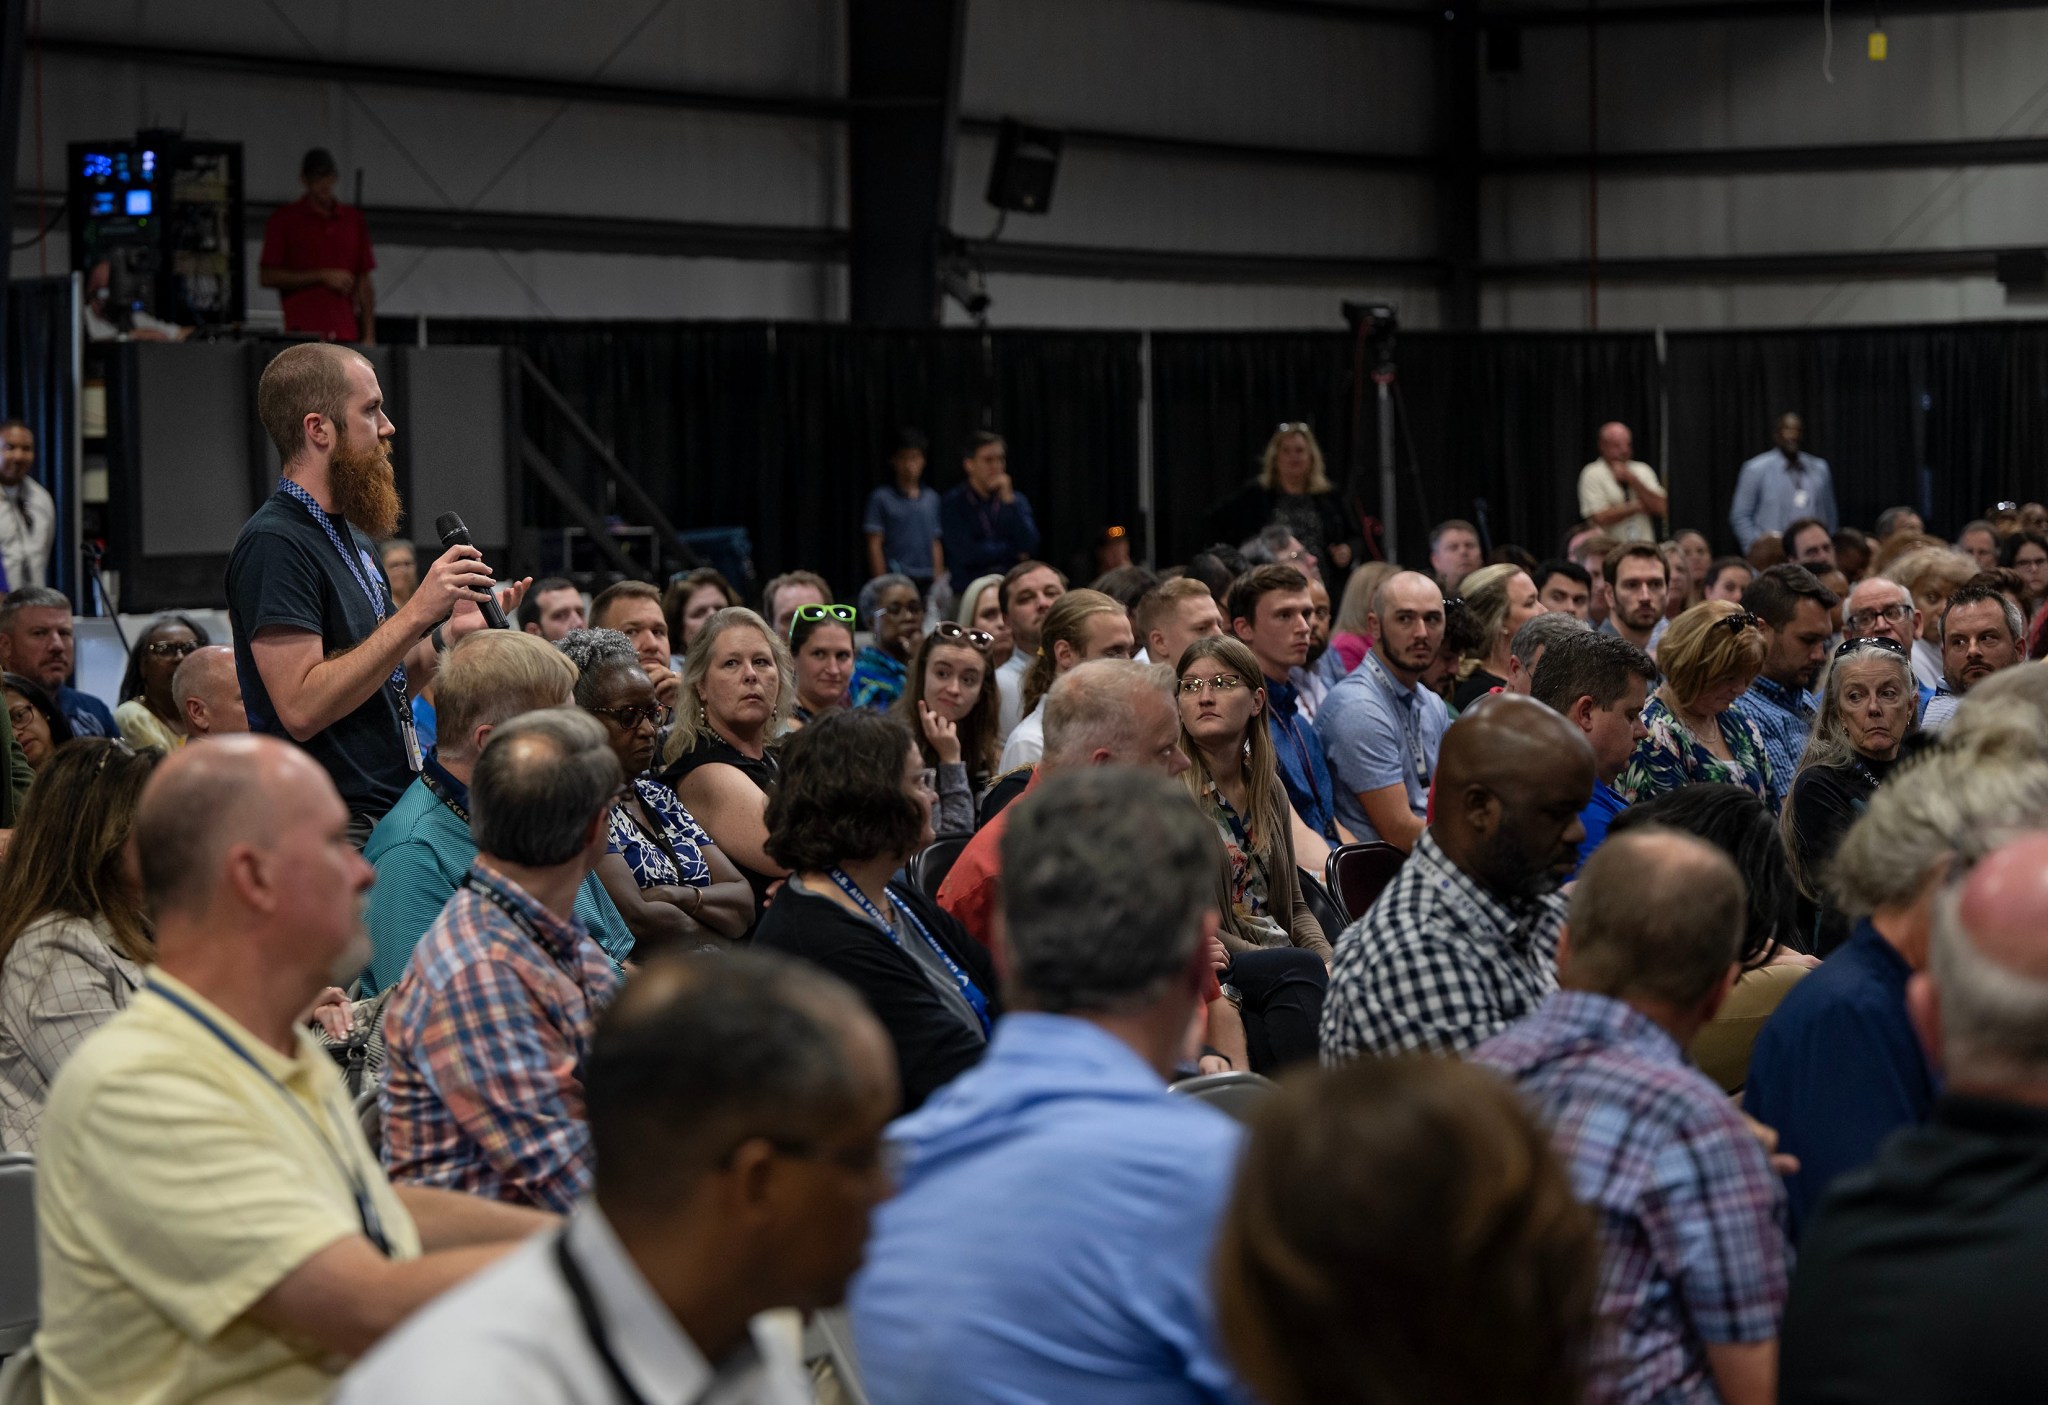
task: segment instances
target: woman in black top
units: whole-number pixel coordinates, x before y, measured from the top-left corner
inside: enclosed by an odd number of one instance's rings
[[[857,988],[888,1032],[896,1051],[904,1112],[914,1109],[937,1089],[980,1060],[1000,1007],[994,971],[986,953],[951,916],[909,885],[892,883],[891,875],[932,839],[932,777],[907,727],[898,718],[851,709],[826,716],[795,734],[785,745],[780,783],[767,808],[768,849],[791,875],[756,929],[755,944],[806,958]]]
[[[788,872],[768,855],[765,810],[778,770],[770,743],[784,728],[794,699],[794,672],[787,650],[759,614],[742,607],[729,607],[714,613],[698,632],[684,659],[675,721],[664,747],[662,781],[674,787],[684,806],[748,880],[759,908],[771,887]]]
[[[1356,519],[1327,475],[1323,455],[1309,425],[1297,422],[1278,425],[1262,454],[1260,475],[1212,507],[1206,524],[1210,538],[1232,542],[1246,540],[1267,525],[1284,525],[1323,566],[1323,578],[1336,593],[1365,546]]]
[[[1917,731],[1918,694],[1906,650],[1886,637],[1845,640],[1837,649],[1825,683],[1812,734],[1792,786],[1781,821],[1785,847],[1799,891],[1802,928],[1819,954],[1825,955],[1848,936],[1848,921],[1834,908],[1825,886],[1825,869],[1846,834]]]
[[[1495,689],[1506,687],[1512,640],[1523,624],[1544,613],[1534,581],[1526,571],[1509,563],[1483,567],[1465,578],[1458,590],[1477,627],[1481,641],[1467,650],[1459,665],[1458,682],[1450,701],[1460,712]]]

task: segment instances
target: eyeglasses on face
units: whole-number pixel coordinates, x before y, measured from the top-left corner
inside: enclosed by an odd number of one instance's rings
[[[629,732],[636,730],[645,722],[651,722],[657,730],[668,724],[671,714],[669,709],[657,703],[627,705],[614,708],[589,708],[593,714],[611,719],[623,730]]]
[[[1883,606],[1857,612],[1848,616],[1846,623],[1854,631],[1866,630],[1879,621],[1896,624],[1906,619],[1913,612],[1913,607],[1902,602],[1894,602]]]
[[[964,642],[976,650],[985,654],[993,647],[994,636],[987,631],[964,627],[952,621],[940,621],[933,631],[937,638],[950,642]]]
[[[159,640],[147,642],[144,647],[146,652],[153,657],[176,657],[181,659],[188,656],[201,647],[196,641],[186,640]]]
[[[1884,651],[1901,658],[1909,657],[1907,649],[1895,640],[1884,636],[1867,636],[1846,639],[1836,647],[1834,657],[1838,659],[1860,650],[1873,649]]]
[[[923,602],[916,600],[897,601],[890,604],[878,606],[875,613],[879,616],[900,617],[907,616],[920,612]]]
[[[1238,675],[1227,673],[1210,678],[1192,677],[1180,679],[1177,689],[1181,695],[1190,697],[1199,696],[1203,691],[1213,689],[1220,697],[1245,685],[1245,680]]]
[[[801,623],[826,620],[836,621],[851,627],[857,620],[857,610],[852,606],[841,604],[806,604],[798,606],[792,618],[791,633],[793,638],[796,626]]]

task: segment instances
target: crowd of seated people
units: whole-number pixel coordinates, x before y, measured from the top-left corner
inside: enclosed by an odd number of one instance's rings
[[[875,573],[855,591],[791,569],[751,599],[708,568],[661,583],[498,582],[475,548],[393,551],[375,368],[338,346],[281,353],[257,395],[286,474],[239,559],[231,644],[172,614],[137,635],[115,710],[74,688],[70,601],[41,585],[0,598],[9,763],[0,795],[0,1149],[34,1158],[40,1294],[40,1330],[11,1377],[67,1401],[810,1400],[801,1314],[847,1306],[817,1327],[877,1405],[972,1402],[2021,1401],[2048,1367],[2025,1316],[2048,1243],[2048,1067],[2048,663],[2038,662],[2048,540],[2018,509],[1935,539],[1903,508],[1862,533],[1792,511],[1773,474],[1816,472],[1791,421],[1741,497],[1742,558],[1695,530],[1655,539],[1667,500],[1618,425],[1603,428],[1588,519],[1540,554],[1445,521],[1421,570],[1378,559],[1303,425],[1282,425],[1217,541],[1175,568],[1129,561],[1084,584],[1050,566],[999,436],[977,435],[942,509],[907,433],[868,529]],[[1331,880],[1363,856],[1385,866],[1362,896]],[[517,628],[486,629],[477,603],[492,590]],[[262,609],[264,572],[288,582],[288,608]]]

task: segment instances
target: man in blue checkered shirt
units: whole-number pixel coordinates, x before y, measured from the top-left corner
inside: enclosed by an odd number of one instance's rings
[[[1604,1248],[1588,1400],[1602,1402],[1716,1402],[1764,1405],[1775,1397],[1779,1324],[1787,1294],[1791,1253],[1784,1231],[1785,1193],[1760,1137],[1717,1086],[1692,1066],[1685,1052],[1693,1037],[1714,1015],[1737,979],[1745,906],[1743,881],[1726,855],[1698,840],[1669,830],[1645,829],[1611,839],[1594,854],[1572,895],[1562,986],[1538,1010],[1470,1055],[1516,1081],[1571,1169],[1575,1191],[1599,1216]]]
[[[1830,613],[1838,602],[1836,595],[1803,566],[1787,563],[1767,569],[1746,588],[1741,598],[1742,608],[1756,616],[1768,645],[1765,660],[1749,689],[1735,701],[1731,710],[1757,724],[1769,763],[1770,805],[1780,811],[1790,790],[1816,714],[1808,692],[1817,682],[1833,632]]]

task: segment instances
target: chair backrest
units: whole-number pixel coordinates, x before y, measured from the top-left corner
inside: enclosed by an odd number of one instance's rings
[[[1305,870],[1297,869],[1297,879],[1304,902],[1323,931],[1325,939],[1334,949],[1340,935],[1351,923],[1329,892],[1317,878]]]
[[[906,864],[906,877],[920,892],[936,901],[939,888],[955,863],[974,836],[970,834],[939,835]]]
[[[1406,852],[1393,845],[1380,841],[1340,846],[1330,853],[1325,873],[1328,889],[1351,921],[1361,918],[1392,880],[1407,857]]]
[[[1255,1109],[1277,1086],[1271,1080],[1256,1073],[1245,1071],[1229,1071],[1179,1080],[1171,1085],[1172,1092],[1209,1103],[1238,1121],[1247,1121]]]
[[[987,788],[979,801],[976,818],[976,829],[984,827],[1027,788],[1035,772],[1035,766],[1019,768],[996,778]]]
[[[39,1318],[39,1282],[34,1159],[23,1154],[0,1155],[0,1358],[22,1350],[33,1337]]]

